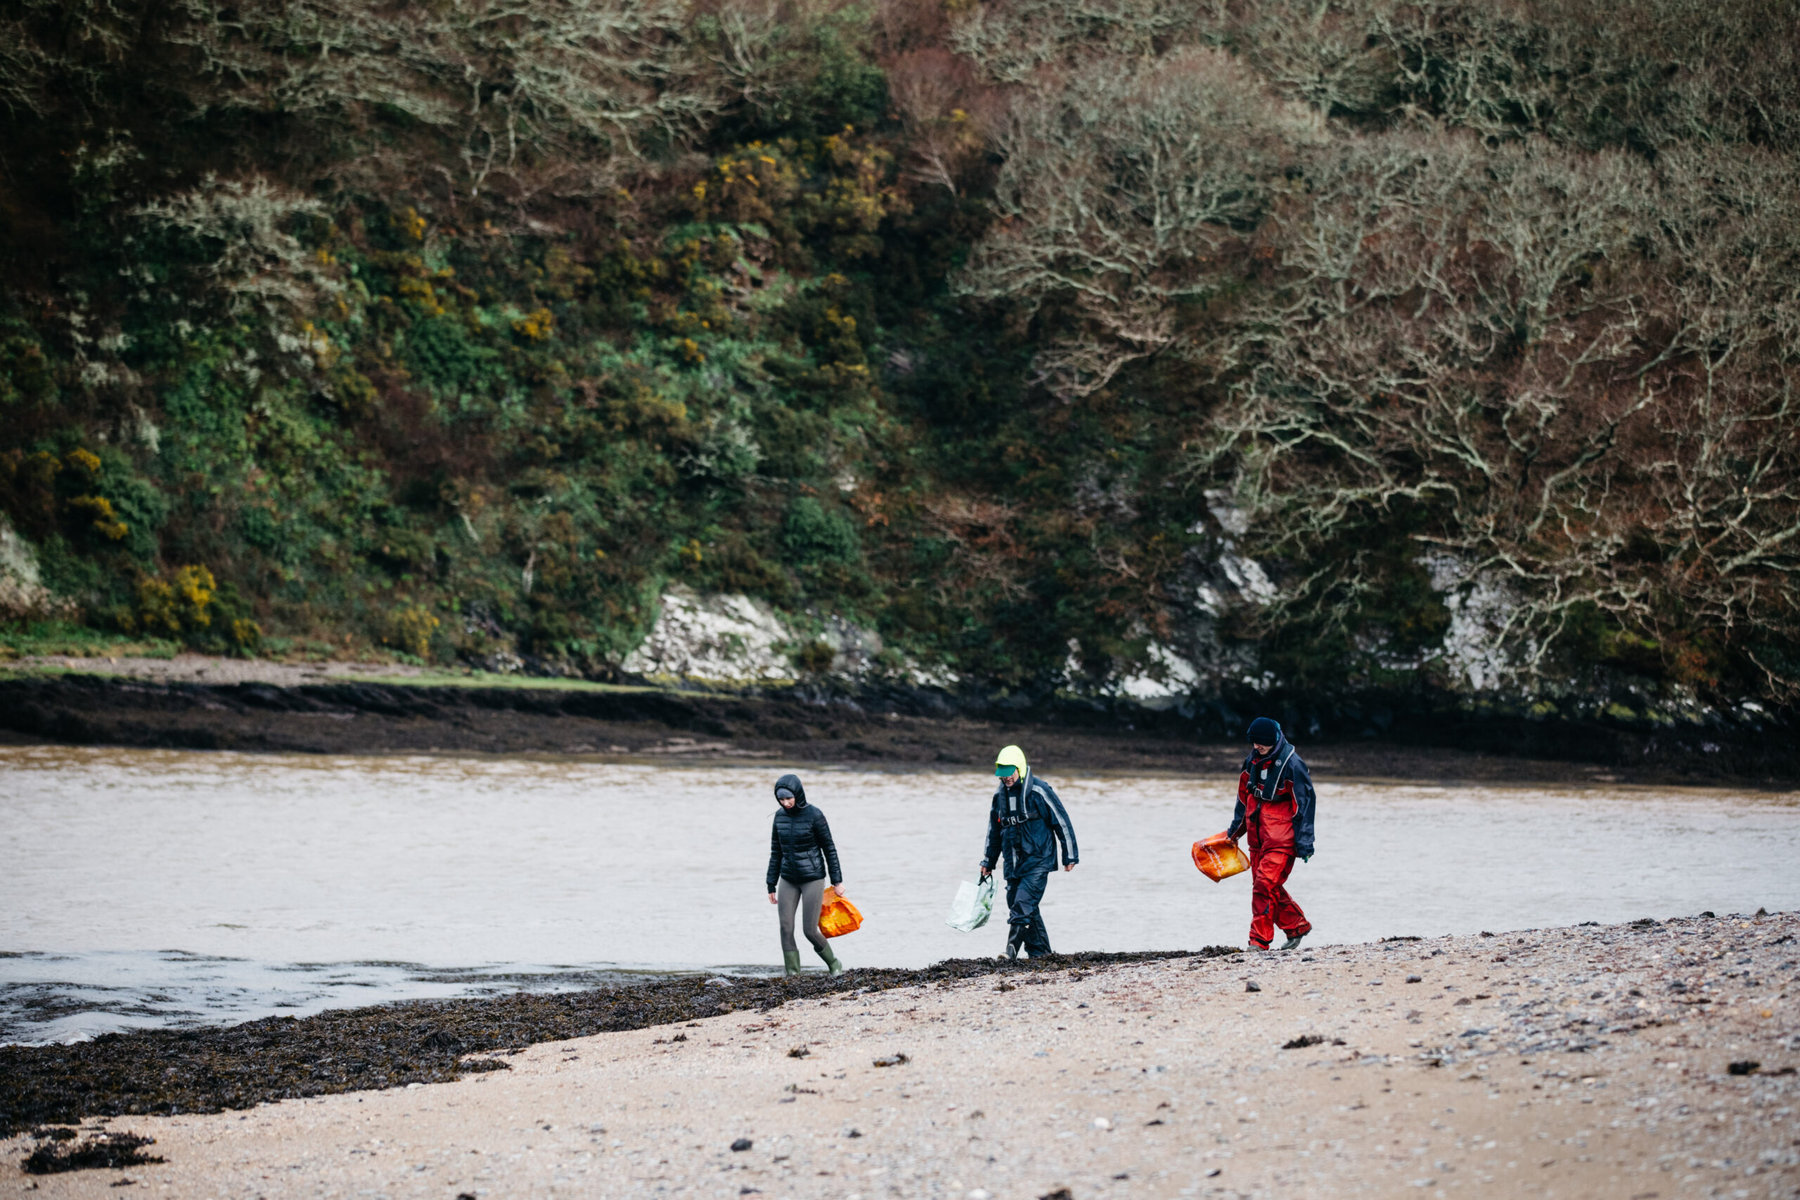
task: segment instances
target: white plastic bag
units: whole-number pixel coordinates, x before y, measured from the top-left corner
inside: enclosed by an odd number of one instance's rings
[[[979,882],[965,881],[961,883],[945,923],[963,932],[971,932],[986,924],[992,911],[996,891],[995,878],[991,874]]]

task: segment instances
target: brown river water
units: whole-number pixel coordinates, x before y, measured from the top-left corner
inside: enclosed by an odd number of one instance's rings
[[[0,1041],[64,1041],[112,1030],[225,1021],[398,999],[571,987],[624,973],[770,971],[780,964],[774,914],[763,888],[776,774],[794,768],[832,824],[850,896],[865,912],[865,927],[836,943],[847,965],[907,966],[1001,950],[1003,920],[966,935],[943,923],[959,881],[974,877],[993,780],[983,772],[621,762],[593,758],[313,757],[53,747],[0,747],[0,822],[8,862],[0,875]],[[1800,795],[1659,788],[1458,787],[1319,778],[1318,854],[1289,881],[1322,943],[1800,907]],[[1069,772],[1046,765],[1079,835],[1081,866],[1052,880],[1043,912],[1058,950],[1184,948],[1245,942],[1249,877],[1210,883],[1190,863],[1190,843],[1228,824],[1235,780]]]

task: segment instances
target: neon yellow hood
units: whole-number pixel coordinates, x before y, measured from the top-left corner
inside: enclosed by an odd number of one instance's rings
[[[1017,770],[1021,778],[1028,776],[1029,772],[1026,756],[1020,747],[1016,745],[1009,745],[1000,750],[995,761],[996,766],[1012,766]]]

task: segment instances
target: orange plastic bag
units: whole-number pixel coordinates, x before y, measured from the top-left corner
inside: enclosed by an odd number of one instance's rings
[[[1248,858],[1227,833],[1222,832],[1193,843],[1192,858],[1197,868],[1210,879],[1216,882],[1246,870],[1249,865]]]
[[[857,930],[862,923],[862,914],[850,901],[828,890],[822,905],[819,920],[819,931],[827,938],[834,938]]]

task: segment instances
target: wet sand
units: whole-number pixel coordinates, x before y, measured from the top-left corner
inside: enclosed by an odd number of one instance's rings
[[[299,1100],[217,1115],[114,1118],[106,1127],[152,1137],[165,1163],[14,1179],[46,1196],[109,1195],[124,1178],[156,1195],[439,1197],[532,1195],[1002,1198],[1207,1195],[1394,1196],[1792,1197],[1800,1186],[1800,982],[1800,916],[1786,913],[1332,947],[1300,953],[1107,965],[1060,972],[1020,971],[880,991],[814,996],[773,1008],[533,1046],[503,1059],[511,1067],[438,1084]],[[28,1135],[0,1145],[14,1163],[39,1143]]]
[[[462,753],[592,755],[616,759],[766,761],[947,768],[991,763],[996,747],[1015,742],[1062,769],[1194,774],[1235,770],[1241,761],[1240,718],[1066,703],[1011,711],[991,704],[952,709],[944,697],[915,693],[836,695],[799,688],[739,693],[613,688],[551,680],[421,677],[414,668],[368,664],[285,664],[180,656],[170,660],[34,659],[35,670],[0,678],[0,744],[48,743],[310,754]],[[1780,729],[1631,728],[1592,721],[1549,723],[1501,714],[1439,714],[1377,729],[1345,714],[1336,732],[1298,739],[1317,776],[1418,782],[1609,783],[1789,788],[1800,776],[1800,742]]]

